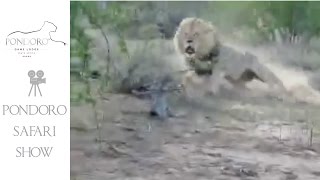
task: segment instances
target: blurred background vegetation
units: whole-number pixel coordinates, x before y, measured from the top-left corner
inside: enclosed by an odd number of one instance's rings
[[[320,41],[314,41],[318,36],[320,32],[320,21],[317,19],[320,14],[320,2],[304,1],[305,2],[293,1],[288,2],[284,1],[256,1],[234,2],[230,1],[226,2],[219,1],[215,2],[169,2],[161,1],[153,2],[147,1],[143,2],[77,2],[71,1],[71,102],[74,103],[90,102],[94,101],[91,92],[90,83],[95,80],[99,81],[102,91],[119,91],[124,84],[128,84],[128,77],[133,77],[132,72],[136,64],[135,62],[141,60],[142,56],[146,59],[151,59],[156,56],[153,54],[146,54],[152,46],[150,44],[142,46],[138,52],[132,52],[138,50],[134,45],[130,45],[129,41],[143,41],[148,42],[156,39],[168,40],[172,39],[176,29],[182,19],[189,16],[199,17],[210,21],[214,23],[225,37],[257,45],[263,44],[274,43],[290,45],[298,44],[305,49],[316,52],[320,52]],[[315,63],[313,58],[311,63],[304,63],[307,69],[313,68],[320,69],[320,59],[317,59],[318,63]],[[121,59],[124,63],[131,64],[124,71],[117,67],[115,62]],[[97,45],[94,38],[92,38],[92,31],[100,34],[101,43]],[[101,51],[98,57],[95,48],[100,45]],[[96,63],[97,59],[104,62],[103,64]],[[299,60],[291,63],[302,63]],[[122,88],[123,92],[127,91]]]

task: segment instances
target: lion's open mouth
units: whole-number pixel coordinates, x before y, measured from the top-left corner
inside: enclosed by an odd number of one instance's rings
[[[194,54],[195,53],[195,49],[193,47],[189,46],[185,49],[185,52],[190,55]]]

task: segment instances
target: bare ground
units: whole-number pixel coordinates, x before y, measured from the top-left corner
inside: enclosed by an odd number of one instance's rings
[[[307,78],[303,72],[285,68],[260,58],[262,62],[266,65],[281,79],[293,98],[283,99],[276,98],[269,92],[254,83],[249,87],[255,91],[254,96],[247,96],[237,93],[224,91],[220,94],[190,102],[185,101],[181,95],[176,95],[170,98],[173,110],[180,116],[163,121],[148,116],[149,102],[128,95],[112,94],[107,96],[108,100],[100,100],[94,110],[88,105],[76,106],[72,107],[71,122],[71,176],[73,180],[126,180],[174,180],[178,179],[221,180],[313,180],[320,179],[320,157],[319,114],[319,92],[311,88],[307,82]],[[257,56],[267,57],[266,53]],[[258,49],[251,52],[259,53]]]
[[[85,124],[72,125],[71,138],[71,176],[77,180],[134,179],[222,179],[228,180],[239,179],[288,180],[298,179],[309,180],[320,178],[320,163],[319,159],[320,143],[315,127],[313,131],[312,146],[310,146],[310,121],[314,120],[319,114],[316,106],[305,103],[286,103],[279,100],[261,96],[251,97],[210,97],[198,104],[177,99],[173,104],[174,110],[182,116],[162,121],[148,116],[148,102],[126,95],[110,95],[108,101],[100,102],[97,109],[98,121]],[[93,118],[93,113],[90,107],[73,107],[72,112],[73,121],[86,122],[85,118]],[[99,128],[95,128],[97,124],[101,124]]]

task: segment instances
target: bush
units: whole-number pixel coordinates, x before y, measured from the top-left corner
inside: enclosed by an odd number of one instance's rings
[[[183,18],[191,16],[199,17],[213,22],[225,36],[230,37],[257,45],[267,43],[271,44],[275,41],[282,43],[283,48],[278,49],[281,57],[280,61],[312,71],[317,71],[320,67],[319,55],[320,51],[320,44],[315,37],[320,33],[320,24],[317,17],[320,11],[320,2],[256,2],[252,1],[248,2],[111,2],[71,2],[71,72],[73,81],[79,81],[85,85],[85,94],[74,97],[90,96],[90,85],[89,81],[93,74],[101,76],[100,80],[105,88],[115,91],[127,92],[147,82],[160,77],[153,72],[158,72],[162,75],[171,70],[169,64],[177,61],[167,62],[173,59],[163,55],[174,54],[171,40],[177,27]],[[304,37],[304,43],[293,46],[292,37]],[[159,40],[160,37],[170,41]],[[100,33],[106,33],[107,38]],[[304,53],[306,48],[309,53]]]

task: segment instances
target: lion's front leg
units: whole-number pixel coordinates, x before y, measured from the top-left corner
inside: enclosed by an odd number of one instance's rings
[[[189,99],[193,96],[191,96],[192,92],[191,86],[192,84],[192,79],[193,73],[191,72],[187,72],[183,77],[182,81],[183,91],[183,96],[184,94],[185,98]]]
[[[189,100],[193,100],[201,96],[200,94],[201,84],[195,73],[196,72],[190,71],[186,73],[186,74],[183,78],[182,82],[183,88],[183,93],[186,99]]]
[[[220,91],[222,85],[221,80],[221,79],[218,73],[214,73],[210,76],[206,77],[204,77],[204,84],[206,88],[206,90],[205,95],[216,96]]]

